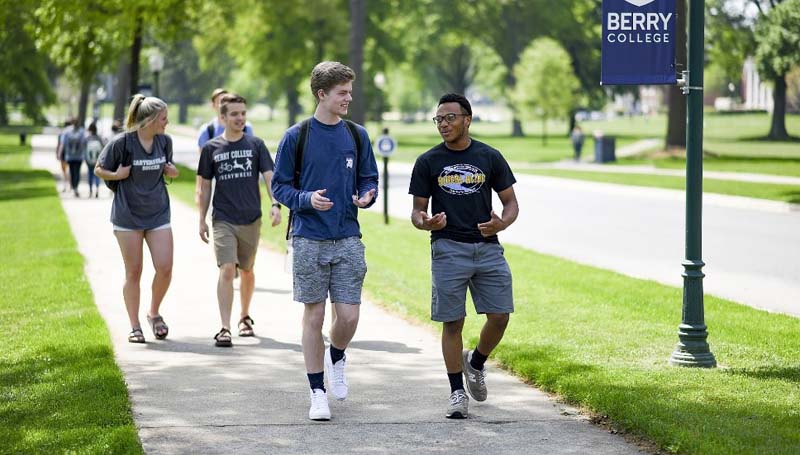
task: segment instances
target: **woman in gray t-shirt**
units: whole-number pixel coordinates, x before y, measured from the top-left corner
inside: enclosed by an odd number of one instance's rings
[[[164,177],[175,178],[179,172],[172,162],[172,140],[164,132],[168,122],[167,104],[160,99],[136,94],[133,99],[128,112],[126,132],[117,136],[106,145],[98,159],[94,172],[99,177],[116,185],[111,214],[111,222],[124,259],[126,275],[123,294],[132,330],[127,340],[132,343],[145,343],[139,320],[140,294],[140,281],[143,263],[143,242],[147,243],[154,264],[155,274],[152,286],[152,298],[147,317],[156,339],[165,339],[168,333],[168,328],[160,314],[159,308],[170,284],[173,259],[173,240],[170,225],[170,206]]]

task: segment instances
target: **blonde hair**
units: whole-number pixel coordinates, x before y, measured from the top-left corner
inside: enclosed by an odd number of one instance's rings
[[[136,131],[146,126],[157,118],[160,112],[167,109],[167,104],[159,98],[150,96],[150,98],[140,94],[135,94],[129,107],[126,123],[126,129],[130,132]]]

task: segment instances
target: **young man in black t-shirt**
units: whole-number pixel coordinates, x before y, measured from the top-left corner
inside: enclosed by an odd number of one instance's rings
[[[203,146],[197,172],[197,202],[200,213],[199,232],[201,240],[208,243],[209,232],[206,217],[211,197],[211,180],[215,179],[212,220],[215,252],[220,273],[217,288],[217,292],[222,328],[214,337],[216,347],[232,347],[230,328],[233,296],[233,282],[237,267],[240,272],[241,317],[238,324],[239,336],[253,336],[253,321],[248,312],[255,286],[253,267],[259,241],[262,211],[258,177],[263,176],[269,197],[273,200],[271,186],[274,164],[263,141],[256,137],[244,134],[246,122],[246,100],[239,95],[225,94],[220,101],[220,120],[225,126],[225,132],[209,141]],[[273,228],[280,223],[280,204],[273,203],[270,213]]]
[[[469,398],[464,389],[465,378],[470,396],[477,401],[484,401],[487,396],[484,362],[501,340],[513,309],[512,282],[511,273],[496,234],[512,224],[518,215],[518,206],[513,187],[515,180],[508,164],[499,152],[486,144],[470,139],[469,132],[472,115],[470,103],[462,95],[448,94],[441,97],[434,121],[444,142],[417,158],[412,174],[409,191],[414,197],[411,222],[418,229],[431,231],[432,291],[431,318],[443,322],[442,349],[451,389],[446,418],[467,418]],[[472,296],[477,312],[487,317],[475,350],[463,350],[462,340],[467,287]],[[492,211],[492,191],[496,191],[503,206],[502,217]],[[428,200],[432,200],[432,217],[428,213]]]

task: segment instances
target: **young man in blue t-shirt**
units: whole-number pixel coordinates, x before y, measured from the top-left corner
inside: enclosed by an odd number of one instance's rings
[[[324,369],[328,369],[330,390],[336,399],[344,400],[348,393],[345,371],[346,357],[344,351],[354,335],[358,323],[362,284],[367,270],[357,215],[358,209],[372,206],[377,191],[378,170],[366,130],[361,126],[347,124],[341,117],[347,114],[352,97],[352,85],[355,75],[351,68],[337,62],[321,62],[312,70],[310,86],[318,104],[313,117],[288,129],[278,147],[273,189],[276,198],[293,212],[292,234],[293,260],[293,299],[304,304],[302,347],[311,393],[310,420],[330,420],[330,413],[324,379]],[[325,315],[325,302],[329,295],[335,309],[330,334],[330,347],[326,350],[321,332]],[[306,132],[304,140],[300,140],[301,130]],[[296,166],[296,158],[301,152],[302,156]],[[298,152],[298,142],[305,144]],[[295,179],[295,170],[299,170],[299,178]]]
[[[220,104],[220,118],[225,127],[224,133],[207,142],[202,149],[197,172],[197,202],[200,214],[199,231],[201,240],[208,243],[209,231],[206,219],[212,192],[212,179],[216,180],[213,199],[213,212],[212,217],[214,248],[219,270],[217,293],[222,328],[214,337],[216,347],[231,347],[231,317],[233,298],[233,282],[236,271],[240,271],[240,290],[241,316],[238,323],[239,336],[254,336],[253,320],[248,313],[255,287],[255,277],[253,269],[259,241],[262,211],[259,184],[260,176],[264,179],[268,195],[272,200],[271,181],[273,173],[273,162],[263,141],[257,137],[245,135],[244,130],[246,122],[246,100],[239,95],[227,94],[222,97]],[[280,204],[273,203],[269,213],[273,227],[280,223]]]
[[[508,164],[499,151],[470,137],[469,132],[472,116],[471,106],[466,98],[457,94],[446,94],[440,100],[434,121],[443,142],[418,157],[412,172],[409,193],[414,196],[411,220],[415,228],[431,231],[432,291],[431,318],[443,323],[442,350],[451,390],[446,418],[466,418],[468,414],[468,398],[464,387],[476,401],[484,401],[487,396],[484,362],[503,337],[513,306],[511,273],[496,235],[513,223],[518,215],[518,206],[513,186],[515,180]],[[487,316],[475,350],[463,350],[462,331],[466,314],[465,301],[468,287],[477,312]],[[492,191],[497,193],[503,206],[502,216],[498,216],[492,208]],[[428,201],[432,201],[432,216],[428,214]]]

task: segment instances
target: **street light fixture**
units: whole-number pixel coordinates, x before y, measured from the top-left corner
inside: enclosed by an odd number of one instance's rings
[[[164,57],[157,48],[150,53],[149,58],[149,64],[150,68],[153,73],[154,80],[153,95],[157,97],[161,96],[160,95],[159,86],[159,73],[163,70],[164,64]]]

